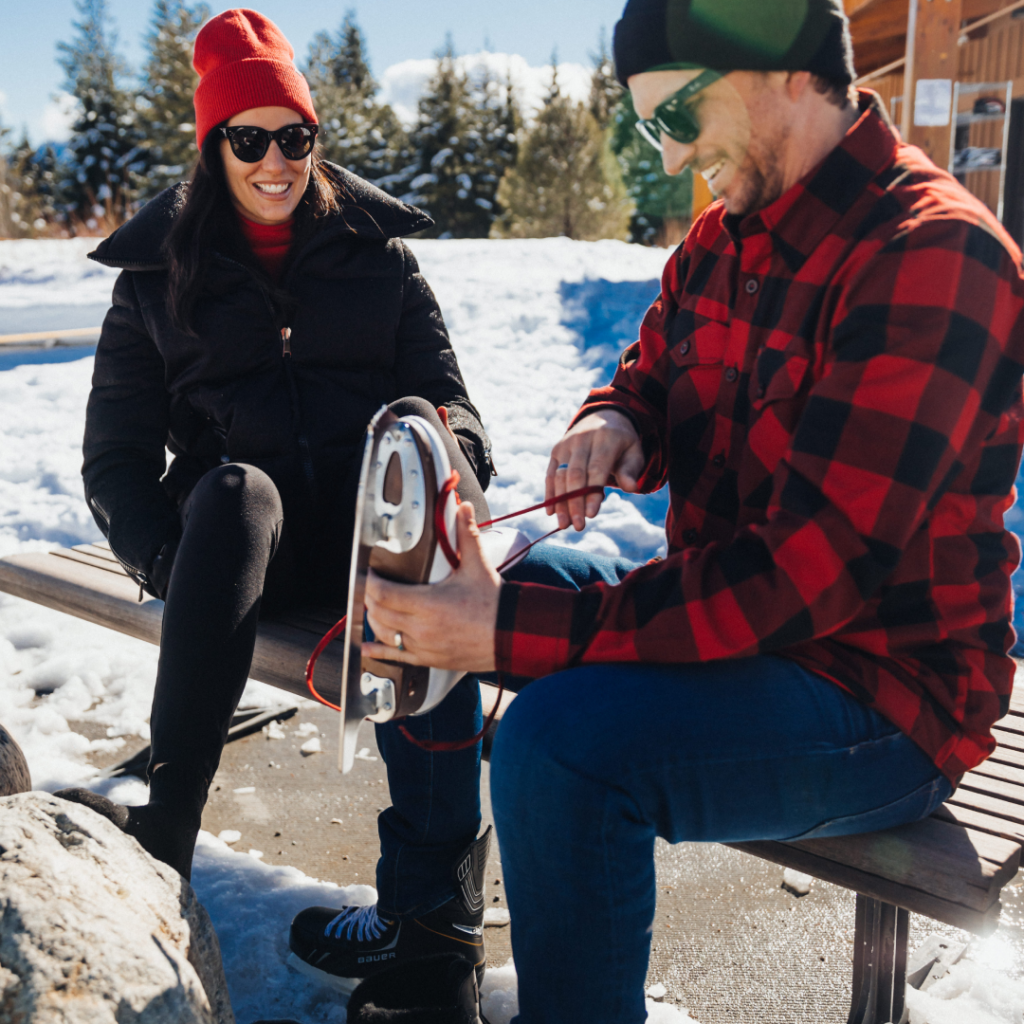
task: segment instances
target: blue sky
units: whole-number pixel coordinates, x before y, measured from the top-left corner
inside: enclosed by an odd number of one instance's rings
[[[295,48],[298,61],[304,60],[311,37],[320,29],[336,30],[349,6],[354,8],[368,45],[372,68],[378,76],[389,66],[406,60],[430,57],[450,31],[458,53],[474,53],[487,45],[494,51],[520,54],[533,66],[546,65],[555,46],[562,62],[589,63],[589,54],[595,51],[602,26],[610,35],[625,0],[516,0],[512,3],[486,3],[475,0],[356,0],[350,3],[321,0],[262,0],[254,5],[280,26]],[[73,0],[32,0],[22,3],[0,0],[0,119],[18,132],[26,123],[35,142],[44,140],[51,97],[60,88],[62,74],[55,61],[57,41],[71,39],[75,8]],[[108,0],[119,35],[121,52],[137,67],[143,59],[142,38],[147,29],[152,5],[144,0]],[[233,4],[211,2],[214,13],[230,8]]]

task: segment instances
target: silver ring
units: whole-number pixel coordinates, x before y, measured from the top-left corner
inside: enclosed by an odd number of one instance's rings
[[[405,651],[403,640],[403,637],[401,632],[396,632],[394,635],[394,645],[398,651]]]
[[[556,471],[566,470],[569,468],[569,464],[565,463],[563,463],[558,466]]]

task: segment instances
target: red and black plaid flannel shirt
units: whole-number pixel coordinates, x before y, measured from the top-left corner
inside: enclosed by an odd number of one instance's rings
[[[610,384],[591,393],[578,416],[609,406],[632,417],[647,457],[640,490],[670,487],[667,558],[634,570],[618,586],[592,585],[579,592],[527,584],[503,584],[496,637],[497,667],[504,672],[537,677],[571,666],[616,662],[686,663],[773,653],[793,659],[873,707],[915,741],[953,781],[984,759],[994,747],[990,726],[1006,711],[1013,678],[1010,575],[1020,559],[1018,540],[1004,528],[1023,442],[1024,292],[1020,251],[983,205],[894,133],[869,93],[862,93],[860,120],[817,169],[758,214],[732,219],[716,203],[698,220],[665,269],[661,291]]]

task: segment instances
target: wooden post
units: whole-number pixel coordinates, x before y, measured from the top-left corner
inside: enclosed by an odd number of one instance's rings
[[[951,129],[950,118],[955,115],[951,108],[952,84],[958,77],[959,53],[958,42],[962,17],[963,0],[909,0],[906,67],[902,123],[902,135],[910,142],[921,147],[941,169],[948,166]]]

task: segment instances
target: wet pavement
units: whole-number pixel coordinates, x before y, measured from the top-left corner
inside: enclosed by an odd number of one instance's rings
[[[673,847],[659,841],[657,848],[658,903],[648,984],[663,983],[667,1001],[686,1008],[702,1024],[845,1024],[849,1008],[854,899],[852,892],[815,880],[808,895],[798,897],[782,887],[782,867],[716,844],[681,844]],[[261,732],[227,745],[204,816],[203,827],[215,835],[228,828],[242,833],[234,850],[261,850],[264,863],[293,865],[312,877],[341,883],[373,883],[378,847],[375,816],[388,802],[385,768],[374,746],[372,727],[365,724],[359,738],[366,752],[347,777],[337,772],[337,715],[307,701],[298,714],[281,724],[284,739],[269,739]],[[1004,889],[1002,924],[994,937],[972,941],[966,956],[1015,977],[1024,976],[1024,872]],[[511,927],[487,927],[488,964],[500,967],[511,955]],[[487,906],[506,908],[497,843],[493,843],[487,873]],[[910,949],[931,933],[968,940],[971,936],[912,914]],[[323,752],[306,755],[299,751],[316,726]],[[482,789],[485,825],[492,822],[487,788],[489,767],[485,762]]]

